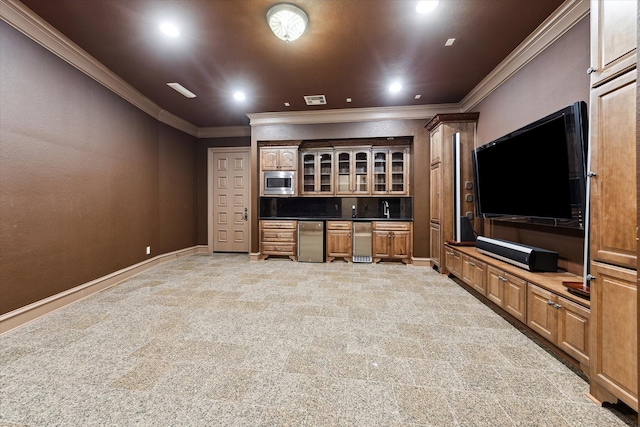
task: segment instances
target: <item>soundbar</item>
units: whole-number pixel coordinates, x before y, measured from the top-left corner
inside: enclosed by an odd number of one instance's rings
[[[502,240],[479,236],[476,240],[476,248],[479,252],[506,262],[530,271],[547,272],[557,272],[558,253],[553,251]]]

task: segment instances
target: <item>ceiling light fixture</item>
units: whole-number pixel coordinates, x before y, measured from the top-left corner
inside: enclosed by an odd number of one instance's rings
[[[170,37],[178,37],[180,34],[179,30],[175,25],[168,22],[164,22],[159,25],[161,32]]]
[[[195,98],[196,96],[195,94],[184,87],[178,83],[167,83],[167,85],[183,95],[184,96],[188,98]]]
[[[282,3],[271,7],[267,13],[267,21],[270,28],[277,37],[286,42],[290,42],[299,38],[304,32],[308,24],[308,18],[305,12],[301,9],[291,4]]]
[[[283,104],[287,107],[290,107],[292,105],[288,102],[286,102]]]
[[[246,98],[245,94],[242,92],[238,91],[233,94],[234,99],[238,101],[244,101]]]
[[[425,14],[435,10],[438,5],[439,1],[437,0],[425,0],[423,1],[419,1],[417,4],[416,8],[416,12],[420,14]]]
[[[445,46],[452,46],[454,43],[456,39],[454,38],[450,38],[446,41]]]
[[[401,84],[396,82],[397,83],[392,83],[389,87],[389,91],[393,93],[397,93],[398,92],[402,89],[402,85]]]
[[[414,99],[418,100],[422,97],[420,96],[422,95],[418,94],[416,95],[415,95]]]

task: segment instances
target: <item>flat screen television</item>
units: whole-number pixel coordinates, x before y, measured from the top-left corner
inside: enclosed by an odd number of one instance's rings
[[[587,111],[585,102],[580,101],[473,150],[472,155],[477,216],[488,218],[584,229],[586,205]]]

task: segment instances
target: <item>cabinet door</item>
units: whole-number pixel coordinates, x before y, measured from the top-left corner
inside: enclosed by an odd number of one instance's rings
[[[483,295],[486,295],[486,264],[479,261],[471,257],[468,257],[468,265],[467,267],[469,270],[468,274],[470,278],[470,285],[478,292]],[[463,281],[465,273],[464,270],[465,266],[463,261]]]
[[[432,222],[430,225],[430,257],[433,264],[440,267],[441,261],[440,226],[437,224]]]
[[[351,194],[352,190],[352,185],[351,181],[352,173],[352,165],[351,158],[352,156],[350,151],[338,151],[336,154],[337,167],[336,165],[336,183],[337,187],[336,190],[337,194]]]
[[[410,258],[411,254],[411,231],[394,231],[391,236],[392,246],[392,257],[397,258],[405,259]]]
[[[297,167],[297,149],[293,148],[280,148],[279,151],[279,158],[278,158],[280,170],[295,171]]]
[[[634,71],[591,91],[591,169],[597,173],[590,181],[591,191],[591,249],[592,259],[633,269],[637,266],[636,218],[637,214],[636,179],[636,144],[635,140],[636,128],[636,72]]]
[[[527,286],[527,282],[519,278],[506,273],[503,277],[507,280],[504,282],[504,303],[503,308],[514,317],[524,323],[526,323],[526,306]]]
[[[264,148],[260,150],[261,156],[261,167],[263,171],[278,170],[279,162],[278,163],[279,151],[277,148]]]
[[[302,164],[302,183],[301,194],[312,194],[317,191],[316,178],[317,171],[316,156],[317,156],[315,152],[306,152],[301,154]]]
[[[333,152],[319,152],[317,155],[318,163],[317,167],[318,171],[316,189],[321,194],[330,195],[334,193],[333,178]]]
[[[404,149],[400,150],[390,150],[389,155],[389,160],[390,164],[389,171],[389,193],[396,195],[404,195],[409,194],[408,188],[409,168],[409,153],[408,149]]]
[[[460,279],[468,285],[471,286],[473,285],[475,271],[474,267],[473,258],[466,255],[462,255],[462,268],[461,275]]]
[[[532,284],[528,284],[528,297],[527,320],[527,326],[547,340],[551,342],[556,342],[556,333],[557,313],[554,307],[555,295],[548,291]]]
[[[386,194],[389,192],[388,171],[388,150],[372,150],[372,160],[373,164],[372,169],[372,186],[373,184],[372,193],[375,194]]]
[[[370,189],[369,181],[370,177],[370,166],[369,162],[370,154],[370,150],[356,150],[353,154],[353,169],[354,173],[353,178],[353,194],[370,194]]]
[[[373,258],[389,258],[392,250],[391,245],[391,233],[388,231],[384,231],[372,230],[373,242]]]
[[[591,283],[591,324],[592,334],[591,368],[592,394],[599,400],[599,393],[594,389],[593,382],[612,393],[637,411],[638,407],[638,394],[637,353],[638,349],[637,336],[638,313],[637,306],[637,276],[636,271],[594,262],[591,265],[591,274],[596,277]]]
[[[585,366],[589,366],[589,328],[590,310],[580,305],[559,296],[557,298],[557,304],[553,304],[557,312],[557,336],[556,343],[558,347]]]
[[[430,218],[431,222],[440,223],[441,210],[442,202],[441,198],[442,190],[442,173],[441,162],[431,166],[430,173]]]
[[[442,132],[443,134],[442,126],[440,125],[430,133],[430,146],[431,164],[437,163],[441,161],[442,145]]]
[[[503,306],[504,294],[503,272],[500,270],[492,266],[487,266],[487,298],[501,307]]]
[[[462,269],[462,257],[460,252],[447,248],[445,254],[445,262],[446,268],[448,272],[461,279]]]
[[[637,1],[630,1],[592,0],[590,9],[591,19],[591,67],[596,69],[591,75],[591,82],[593,86],[612,78],[621,72],[634,66],[636,61],[637,34],[636,30],[637,22]]]
[[[350,258],[352,255],[352,237],[351,230],[327,230],[327,240],[326,244],[327,248],[327,258],[332,257],[345,257]]]

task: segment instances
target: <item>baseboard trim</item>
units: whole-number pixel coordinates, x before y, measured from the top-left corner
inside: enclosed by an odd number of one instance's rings
[[[261,255],[258,251],[258,253],[250,253],[249,256],[249,260],[252,261],[260,261],[261,259]]]
[[[185,256],[198,253],[208,253],[208,245],[198,245],[192,247],[163,254],[117,271],[81,285],[12,311],[0,316],[0,334],[4,333],[37,319],[50,313],[115,285],[145,271],[154,266]]]
[[[425,267],[432,267],[433,264],[431,258],[422,258],[412,257],[412,263],[414,266]]]

